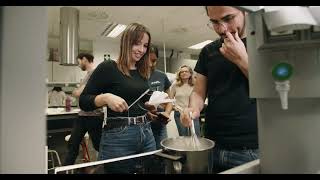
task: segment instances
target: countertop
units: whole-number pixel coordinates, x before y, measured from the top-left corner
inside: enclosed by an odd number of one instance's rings
[[[79,114],[77,113],[81,110],[78,108],[71,108],[71,111],[67,112],[66,110],[65,112],[65,108],[47,108],[46,111],[46,115],[49,116],[62,115],[75,114]]]

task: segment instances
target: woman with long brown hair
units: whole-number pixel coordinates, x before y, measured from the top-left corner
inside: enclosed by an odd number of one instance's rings
[[[151,37],[148,29],[143,25],[136,23],[131,23],[123,33],[121,38],[119,58],[115,61],[105,61],[100,64],[93,73],[84,90],[80,98],[80,108],[89,111],[100,107],[107,106],[107,117],[104,123],[99,152],[99,159],[102,160],[125,156],[150,151],[156,150],[156,146],[150,124],[146,117],[147,110],[143,108],[145,102],[149,99],[144,99],[136,101],[148,88],[148,80],[150,72],[148,68],[149,53]],[[136,160],[132,159],[113,163],[105,164],[105,173],[135,173]]]

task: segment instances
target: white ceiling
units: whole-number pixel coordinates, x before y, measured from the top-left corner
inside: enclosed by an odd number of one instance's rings
[[[217,38],[216,33],[209,29],[206,25],[208,21],[204,7],[205,6],[72,6],[79,9],[80,13],[80,38],[88,40],[97,40],[106,39],[112,42],[120,42],[120,36],[115,39],[104,37],[100,35],[108,22],[114,22],[122,24],[128,24],[134,22],[138,22],[143,24],[148,27],[151,33],[153,43],[161,47],[162,47],[164,42],[167,49],[172,49],[192,54],[198,54],[201,50],[193,50],[186,48],[188,47],[206,40],[213,40]],[[59,36],[59,20],[61,6],[48,7],[49,17],[49,36]]]

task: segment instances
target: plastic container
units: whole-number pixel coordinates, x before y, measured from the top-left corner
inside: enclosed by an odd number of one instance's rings
[[[65,108],[66,106],[66,112],[70,112],[71,110],[71,99],[68,95],[66,98]]]

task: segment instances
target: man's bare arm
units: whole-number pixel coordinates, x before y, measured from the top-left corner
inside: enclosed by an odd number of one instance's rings
[[[81,94],[85,87],[85,84],[81,84],[83,85],[79,85],[81,86],[79,87],[74,90],[73,89],[72,95],[77,98],[79,98]]]
[[[189,108],[184,109],[184,110],[180,117],[182,124],[186,127],[190,127],[191,125],[191,118],[189,114],[191,111],[192,115],[192,118],[197,118],[200,116],[200,112],[201,112],[204,106],[204,101],[206,97],[207,89],[207,77],[198,73],[196,76],[196,80],[197,78],[193,91],[189,99]]]
[[[196,78],[196,82],[192,93],[189,99],[189,107],[194,109],[195,111],[196,109],[200,113],[204,106],[204,101],[206,97],[207,85],[207,77],[198,73],[197,72]]]

